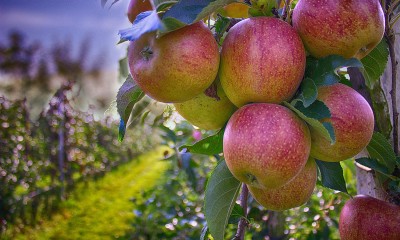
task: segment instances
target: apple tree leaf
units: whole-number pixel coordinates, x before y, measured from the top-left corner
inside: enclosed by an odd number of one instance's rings
[[[164,29],[164,26],[159,17],[156,11],[147,11],[139,14],[133,23],[133,25],[129,28],[120,30],[118,33],[120,36],[120,42],[118,43],[121,43],[125,41],[133,41],[137,40],[140,36],[146,33],[160,30]]]
[[[221,44],[221,39],[228,28],[231,22],[230,19],[220,15],[218,15],[214,27],[215,25],[215,31],[217,42]]]
[[[203,19],[207,17],[212,13],[224,6],[230,3],[235,2],[235,0],[181,0],[170,8],[163,16],[163,21],[167,20],[172,18],[184,25],[189,25]],[[173,28],[168,30],[174,30]]]
[[[124,137],[129,117],[135,104],[145,96],[144,92],[140,89],[134,81],[130,74],[126,80],[120,88],[117,94],[117,110],[120,116],[120,122],[118,140],[122,141]]]
[[[387,173],[391,173],[393,172],[396,165],[396,156],[391,145],[387,139],[382,134],[378,132],[374,132],[374,133],[371,140],[367,146],[367,150],[368,152],[370,157],[377,160],[381,164],[387,168],[389,172]]]
[[[310,57],[306,60],[311,62],[306,65],[307,68],[305,77],[309,77],[313,80],[317,87],[325,85],[332,85],[339,82],[340,78],[337,72],[338,68],[352,67],[363,68],[362,64],[359,60],[355,58],[345,59],[344,57],[337,55],[330,55],[326,57],[319,59],[314,59]]]
[[[347,193],[346,183],[343,175],[343,171],[342,167],[339,162],[328,162],[317,160],[316,160],[321,176],[321,182],[323,186],[331,189]]]
[[[361,61],[364,67],[361,71],[364,75],[366,86],[371,90],[377,82],[378,83],[380,77],[383,73],[386,67],[388,60],[389,54],[388,45],[384,37],[381,41],[368,55],[361,59]]]
[[[356,163],[357,162],[360,164],[372,169],[385,176],[384,180],[388,178],[398,181],[400,178],[393,175],[392,174],[392,173],[385,165],[381,163],[377,160],[373,158],[364,158],[366,157],[362,158],[356,159]]]
[[[176,133],[169,128],[164,125],[159,125],[158,128],[163,131],[161,135],[162,138],[167,141],[171,141],[176,144],[178,140]]]
[[[359,158],[355,160],[358,163],[369,168],[373,169],[377,171],[385,174],[389,174],[389,171],[387,167],[377,161],[376,159],[372,158],[362,157],[364,158]]]
[[[322,102],[317,100],[306,109],[301,102],[297,99],[290,104],[284,101],[284,105],[293,111],[301,118],[312,128],[328,140],[333,144],[335,141],[335,135],[333,127],[331,123],[327,122],[322,123],[319,121],[325,118],[330,118],[331,116],[330,112],[327,106]]]
[[[204,206],[205,212],[205,216],[209,230],[211,234],[215,240],[223,240],[224,238],[225,228],[231,215],[231,213],[236,203],[235,204],[240,188],[240,182],[232,175],[227,166],[224,160],[222,160],[213,171],[207,183],[205,194],[205,202]]]
[[[233,208],[229,219],[228,222],[230,224],[237,224],[244,215],[244,210],[240,205],[236,203]]]
[[[199,141],[192,145],[184,145],[179,148],[179,150],[182,150],[186,148],[188,152],[200,154],[211,155],[222,153],[223,149],[223,139],[225,128],[223,128],[220,130],[215,134],[207,137]]]
[[[178,0],[153,0],[153,2],[154,6],[157,11],[158,12],[162,11],[166,11],[168,8],[172,6],[178,2],[180,1]]]
[[[312,79],[307,77],[302,82],[300,86],[300,92],[299,97],[302,102],[303,102],[303,106],[306,108],[310,106],[317,98],[318,90],[317,92],[317,87]]]

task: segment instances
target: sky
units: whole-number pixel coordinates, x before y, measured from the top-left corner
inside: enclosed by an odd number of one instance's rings
[[[119,41],[118,30],[129,27],[130,24],[126,16],[126,10],[130,0],[121,0],[115,4],[109,10],[108,5],[103,9],[99,0],[0,0],[0,42],[3,43],[7,41],[8,33],[13,30],[17,30],[25,36],[27,42],[38,41],[45,47],[49,47],[55,42],[67,39],[71,41],[76,50],[83,39],[89,39],[92,43],[91,47],[92,57],[98,56],[99,51],[103,52],[107,58],[105,67],[110,70],[117,70],[118,63],[118,59],[124,56],[126,52],[126,44],[115,45]]]

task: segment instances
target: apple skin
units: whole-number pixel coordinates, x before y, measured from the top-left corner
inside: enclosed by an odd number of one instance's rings
[[[217,84],[217,94],[220,99],[218,100],[203,93],[190,100],[180,103],[175,103],[174,105],[179,114],[192,124],[202,129],[209,130],[220,129],[229,119],[232,114],[237,110],[236,106],[231,103],[224,92],[220,84]]]
[[[317,99],[322,102],[330,109],[331,115],[331,119],[323,119],[322,122],[330,122],[333,126],[336,138],[336,142],[331,145],[330,141],[325,138],[317,132],[310,129],[312,142],[310,155],[317,159],[330,162],[336,162],[344,160],[354,156],[363,150],[368,144],[372,138],[374,127],[374,117],[372,109],[366,100],[355,90],[343,84],[338,83],[330,86],[322,86],[318,88],[318,95]]]
[[[395,205],[369,196],[362,195],[358,195],[350,200],[348,200],[342,209],[340,214],[339,225],[339,229],[341,240],[398,240],[400,236],[400,206]]]
[[[277,188],[282,186],[294,178],[302,170],[306,163],[309,156],[311,142],[309,130],[306,124],[296,115],[288,109],[282,106],[276,104],[260,103],[254,103],[243,106],[232,115],[225,130],[223,141],[223,151],[227,166],[236,179],[250,186],[264,189],[267,188]]]
[[[131,0],[128,6],[127,15],[130,22],[133,23],[137,16],[141,13],[147,11],[153,10],[150,0]]]
[[[216,77],[218,72],[220,56],[219,55],[218,45],[212,33],[204,23],[198,22],[169,33],[159,38],[155,38],[157,33],[153,32],[142,35],[139,39],[130,43],[128,54],[129,68],[133,78],[140,88],[148,95],[157,101],[169,103],[182,102],[189,100],[200,94],[209,87]]]
[[[264,17],[256,17],[243,20],[232,27],[229,31],[223,43],[221,54],[221,63],[219,75],[222,86],[228,97],[236,106],[240,107],[247,103],[255,102],[278,103],[289,99],[294,95],[300,84],[305,70],[306,56],[304,48],[300,38],[296,32],[289,24],[276,18]]]
[[[305,166],[299,174],[292,180],[279,188],[273,189],[261,189],[249,186],[249,190],[255,200],[261,205],[267,209],[275,211],[281,211],[289,209],[300,206],[307,202],[310,198],[316,185],[317,175],[317,167],[314,159],[310,158]]]
[[[320,58],[335,54],[348,58],[355,57],[360,59],[367,55],[381,40],[383,36],[385,27],[384,15],[379,0],[300,0],[297,4],[293,11],[292,19],[293,27],[297,30],[301,37],[306,48],[313,57]]]

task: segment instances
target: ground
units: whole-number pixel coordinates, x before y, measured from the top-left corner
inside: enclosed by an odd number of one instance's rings
[[[127,233],[134,230],[130,224],[131,220],[135,217],[133,213],[134,204],[130,199],[135,198],[140,200],[142,191],[153,187],[161,177],[168,166],[167,161],[161,161],[165,148],[162,147],[142,155],[130,162],[119,167],[106,175],[101,179],[77,186],[72,195],[68,200],[64,202],[60,211],[52,216],[51,220],[47,220],[43,221],[34,228],[26,228],[25,233],[12,237],[12,239],[89,239],[93,240],[98,239],[126,239]]]

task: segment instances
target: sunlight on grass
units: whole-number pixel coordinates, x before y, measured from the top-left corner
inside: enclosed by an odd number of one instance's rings
[[[130,221],[134,216],[133,212],[134,204],[129,200],[132,198],[140,198],[141,191],[153,187],[161,177],[168,166],[168,162],[159,160],[163,158],[163,151],[167,150],[167,147],[160,147],[153,151],[142,155],[131,162],[126,164],[107,174],[102,178],[96,181],[91,182],[86,185],[83,183],[78,185],[69,199],[63,203],[60,211],[53,216],[51,220],[45,220],[35,228],[26,229],[25,233],[12,238],[13,239],[101,239],[124,238],[125,233],[131,229]]]

